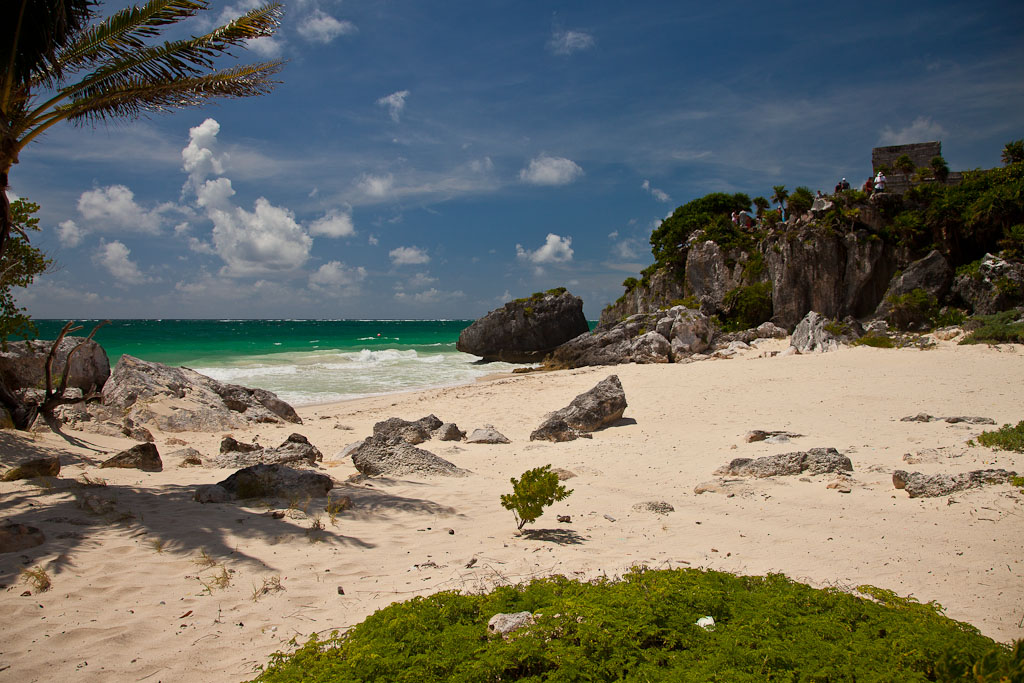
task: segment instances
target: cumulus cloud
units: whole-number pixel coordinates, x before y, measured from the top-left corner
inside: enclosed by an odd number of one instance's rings
[[[462,298],[466,295],[460,290],[446,292],[433,288],[423,291],[411,294],[400,291],[395,294],[395,298],[400,301],[409,302],[414,302],[420,304],[432,304],[457,298]]]
[[[77,247],[82,241],[84,237],[84,232],[74,221],[69,219],[59,224],[57,230],[58,236],[60,241],[63,246],[71,248]]]
[[[350,210],[347,211],[334,209],[329,211],[322,217],[316,220],[310,225],[309,229],[310,235],[336,238],[347,237],[355,235],[355,230]]]
[[[571,247],[572,237],[564,238],[549,232],[544,245],[533,251],[524,249],[521,244],[516,244],[516,250],[517,258],[528,261],[535,264],[564,263],[571,261],[574,253]]]
[[[520,171],[520,180],[527,183],[538,185],[547,185],[551,186],[564,185],[572,182],[583,174],[583,169],[570,159],[559,157],[553,157],[543,154],[530,161],[528,166]]]
[[[309,285],[311,289],[327,292],[331,291],[335,292],[353,287],[365,279],[367,272],[365,268],[361,266],[355,268],[347,266],[343,263],[338,261],[329,261],[309,276]]]
[[[652,187],[649,180],[645,179],[642,184],[642,189],[648,192],[659,202],[667,202],[671,201],[671,197],[663,191],[657,188]]]
[[[376,198],[382,198],[390,194],[393,187],[394,181],[393,176],[389,174],[382,176],[376,176],[369,174],[365,174],[361,179],[358,184],[359,189],[368,196]]]
[[[548,43],[548,49],[553,53],[557,55],[567,55],[592,48],[595,43],[593,36],[586,32],[570,30],[560,31],[556,30],[553,34]]]
[[[879,140],[879,144],[884,146],[906,144],[939,140],[948,133],[940,124],[934,122],[928,117],[921,116],[915,119],[910,125],[898,130],[894,130],[888,126],[882,129]]]
[[[111,242],[101,244],[94,256],[94,261],[108,271],[115,279],[124,284],[140,284],[147,281],[136,264],[130,260],[130,250],[121,242],[116,240]]]
[[[77,206],[78,210],[85,219],[98,223],[106,230],[120,228],[129,232],[158,233],[163,220],[161,214],[173,205],[163,204],[150,212],[135,202],[134,193],[125,185],[114,185],[85,192],[80,196]]]
[[[220,175],[224,173],[224,164],[225,158],[216,156],[214,150],[217,136],[220,130],[220,125],[214,118],[208,118],[198,125],[189,129],[189,144],[182,150],[183,170],[189,174],[189,182],[186,186],[196,191],[205,179],[212,175]]]
[[[430,258],[426,251],[415,246],[408,247],[402,246],[394,249],[389,252],[389,256],[394,265],[407,265],[424,264],[429,262]]]
[[[284,41],[272,36],[260,37],[262,38],[250,39],[245,41],[246,48],[251,50],[264,59],[272,59],[280,57],[283,51]]]
[[[401,90],[380,98],[376,101],[377,105],[387,108],[390,116],[393,121],[397,123],[406,104],[406,99],[410,93],[408,90]]]
[[[358,30],[355,24],[346,20],[339,20],[316,8],[301,21],[298,27],[299,34],[308,41],[324,44],[329,43],[341,35],[349,35],[357,32]]]
[[[272,205],[265,197],[256,199],[252,213],[238,206],[216,208],[210,207],[207,215],[213,222],[213,244],[218,254],[226,264],[221,274],[232,277],[242,277],[292,271],[303,265],[309,256],[312,240],[300,227],[288,209]]]

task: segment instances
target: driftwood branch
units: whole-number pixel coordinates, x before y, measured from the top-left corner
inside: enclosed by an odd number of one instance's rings
[[[63,328],[51,347],[46,366],[46,394],[40,409],[43,413],[48,414],[55,408],[60,405],[73,402],[64,397],[70,372],[72,357],[79,349],[92,340],[97,331],[104,325],[110,324],[110,320],[104,320],[95,326],[86,338],[70,349],[67,355],[57,390],[53,391],[52,382],[52,363],[57,351],[58,345],[68,333],[82,329],[82,327],[72,327],[74,321],[69,321]],[[96,392],[92,390],[86,398],[95,397]]]

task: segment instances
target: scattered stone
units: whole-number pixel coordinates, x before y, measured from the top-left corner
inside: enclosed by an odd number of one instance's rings
[[[18,523],[13,524],[6,524],[0,528],[0,554],[22,551],[43,544],[46,536],[38,528]]]
[[[637,511],[648,511],[663,515],[674,512],[674,507],[669,503],[662,501],[648,501],[634,504],[632,508]]]
[[[333,426],[333,429],[340,430],[351,431],[354,429],[350,426],[338,423]],[[326,415],[325,418],[326,420]]]
[[[325,507],[325,511],[332,513],[342,512],[353,508],[353,501],[350,495],[338,489],[332,489],[327,496],[327,503]]]
[[[900,419],[901,422],[928,422],[936,420],[941,418],[936,418],[926,413],[920,413],[913,416],[907,416]]]
[[[100,468],[132,468],[150,472],[159,472],[164,468],[155,443],[146,442],[139,444],[117,454],[106,460],[99,465]]]
[[[362,474],[371,476],[378,475],[454,476],[467,476],[468,472],[430,452],[416,447],[404,441],[393,444],[381,437],[368,437],[351,455],[355,467]]]
[[[776,476],[796,475],[806,471],[810,474],[821,474],[831,472],[852,471],[853,467],[849,458],[841,454],[834,448],[813,448],[805,452],[796,452],[760,457],[756,459],[744,458],[737,458],[715,472],[720,475],[745,476],[760,478]]]
[[[536,621],[531,613],[526,611],[515,613],[502,613],[496,614],[488,621],[488,632],[506,638],[515,631],[533,625]]]
[[[283,464],[258,464],[240,470],[217,484],[239,499],[256,498],[324,498],[333,487],[333,482],[329,476],[311,471],[295,469]]]
[[[617,375],[611,375],[598,383],[593,389],[575,397],[568,406],[548,415],[543,423],[531,433],[530,440],[546,440],[556,442],[573,440],[580,437],[582,432],[592,432],[621,418],[627,405],[625,395]]]
[[[237,441],[234,437],[227,435],[222,440],[219,449],[219,453],[248,453],[260,450],[263,447],[255,443],[245,443]]]
[[[53,477],[58,476],[61,467],[59,456],[52,456],[32,459],[24,462],[16,466],[4,473],[1,481],[12,481],[46,476]]]
[[[577,477],[575,473],[569,470],[562,468],[557,468],[557,467],[550,470],[557,475],[559,481],[563,481]]]
[[[937,474],[929,475],[918,472],[908,472],[901,470],[896,470],[892,476],[894,488],[906,490],[910,498],[923,497],[938,497],[969,488],[979,487],[985,485],[1006,483],[1017,473],[1000,469],[986,469],[953,475],[947,474]]]
[[[396,443],[401,440],[414,445],[429,440],[433,431],[439,429],[444,423],[432,414],[415,421],[410,421],[395,417],[376,423],[373,428],[373,436],[385,438],[389,443]]]
[[[211,484],[209,485],[201,485],[196,488],[193,498],[196,501],[203,504],[210,503],[225,503],[230,502],[232,497],[230,492],[219,484]]]
[[[479,428],[474,430],[467,439],[467,443],[484,444],[507,444],[511,443],[509,439],[496,430],[491,425],[484,428]]]
[[[832,489],[837,490],[841,493],[851,493],[851,488],[848,483],[840,481],[835,481],[830,483],[825,487],[828,489]]]
[[[126,416],[122,421],[121,432],[127,437],[137,441],[148,442],[154,442],[155,439],[152,433],[145,427],[136,423],[131,418]],[[84,415],[89,415],[86,411]]]
[[[778,443],[785,442],[792,438],[798,438],[804,435],[785,431],[752,430],[746,434],[745,441],[748,443],[763,441],[767,441],[771,443]]]
[[[572,520],[570,515],[557,515],[557,521],[560,523],[571,523]]]
[[[170,437],[165,440],[165,445],[174,445],[187,446],[190,444],[184,440],[177,437]]]
[[[925,413],[920,413],[913,416],[907,416],[900,419],[901,422],[923,422],[944,421],[950,424],[956,424],[960,423],[975,424],[992,425],[996,424],[994,420],[988,417],[968,416],[960,416],[938,417]]]
[[[202,454],[196,449],[189,447],[172,452],[167,456],[170,458],[180,458],[179,467],[184,467],[203,466]]]
[[[459,429],[455,423],[444,423],[433,433],[440,441],[461,441],[466,438],[467,435],[465,431]]]
[[[221,452],[211,462],[211,466],[219,468],[238,468],[261,464],[287,464],[297,466],[312,466],[323,460],[322,453],[301,434],[293,433],[278,447],[267,449],[258,447],[250,450],[248,444],[239,444],[246,447],[240,451],[231,450],[226,452],[222,441]]]

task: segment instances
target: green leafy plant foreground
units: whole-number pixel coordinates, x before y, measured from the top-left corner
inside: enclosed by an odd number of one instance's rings
[[[1024,452],[1024,419],[1015,426],[1007,424],[1003,425],[1000,429],[992,431],[985,431],[977,438],[980,445],[1001,450],[1007,450],[1019,452]]]
[[[512,512],[520,530],[527,523],[532,523],[543,514],[544,508],[569,496],[573,492],[560,484],[556,473],[552,472],[549,464],[541,467],[528,470],[522,474],[521,479],[511,478],[514,493],[501,495],[501,505]]]
[[[265,683],[375,681],[987,681],[1024,680],[1024,647],[999,645],[969,625],[946,618],[936,603],[924,604],[864,585],[865,599],[836,589],[814,589],[779,575],[743,577],[727,573],[689,569],[653,571],[637,567],[618,581],[583,583],[556,576],[479,595],[445,592],[390,605],[346,632],[320,640],[314,636],[292,653],[276,653],[256,680]],[[533,613],[537,623],[506,638],[487,634],[486,624],[493,614],[525,611]],[[712,631],[696,626],[696,620],[711,615],[717,623]]]

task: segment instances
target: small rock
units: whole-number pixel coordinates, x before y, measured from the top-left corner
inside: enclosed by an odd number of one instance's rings
[[[162,462],[155,444],[150,442],[139,444],[119,453],[100,464],[100,468],[132,468],[150,472],[158,472],[163,470]]]
[[[59,456],[52,457],[46,457],[29,460],[7,471],[2,477],[2,481],[11,481],[46,476],[57,477],[61,468]]]
[[[226,489],[219,485],[215,484],[203,485],[197,487],[193,497],[195,501],[203,504],[210,503],[228,503],[231,499],[231,495]]]
[[[487,427],[480,429],[475,429],[467,439],[467,443],[488,444],[510,444],[510,440],[492,427]]]
[[[557,521],[560,523],[571,523],[571,516],[569,515],[557,515]]]
[[[346,594],[343,587],[339,585],[338,587],[337,585],[337,594],[342,596]]]
[[[674,512],[674,507],[669,503],[662,501],[648,501],[646,502],[637,503],[632,506],[634,510],[641,511],[648,511],[663,515]]]
[[[500,635],[507,638],[512,632],[532,625],[536,622],[533,616],[528,610],[516,613],[502,613],[496,614],[488,621],[488,629],[489,633]]]

